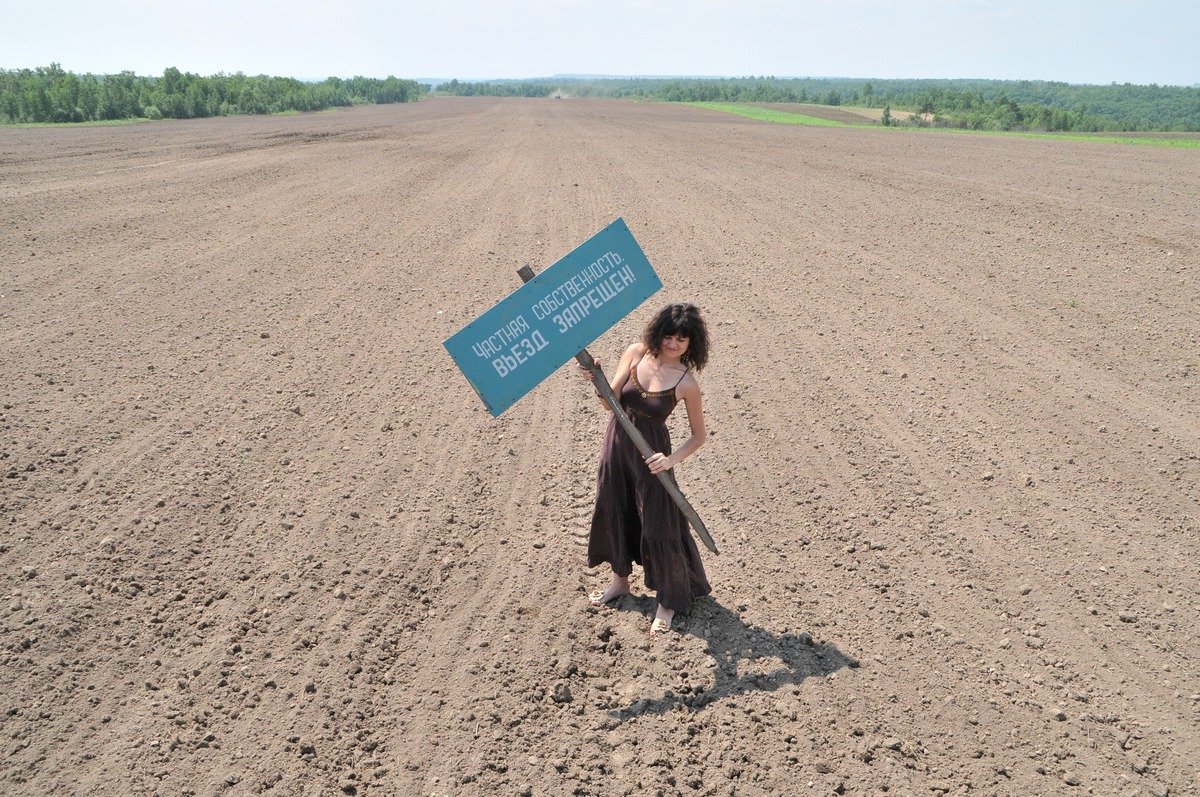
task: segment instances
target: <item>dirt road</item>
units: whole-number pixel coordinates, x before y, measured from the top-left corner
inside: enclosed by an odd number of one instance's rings
[[[612,102],[462,98],[312,115],[0,132],[0,790],[7,794],[184,795],[799,794],[1200,795],[1199,590],[1200,152],[905,131],[782,127],[685,107]],[[678,621],[674,640],[649,642],[653,599],[643,591],[599,612],[583,600],[606,576],[582,566],[603,417],[580,380],[566,369],[493,421],[442,350],[440,342],[518,285],[517,266],[545,267],[619,215],[627,221],[668,288],[591,348],[610,362],[663,300],[695,299],[709,316],[715,352],[702,378],[711,438],[678,477],[723,550],[705,561],[715,592]]]

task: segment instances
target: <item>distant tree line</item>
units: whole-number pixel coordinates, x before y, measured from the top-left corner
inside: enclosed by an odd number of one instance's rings
[[[783,78],[754,76],[743,78],[705,79],[632,78],[606,79],[566,79],[441,84],[435,88],[440,93],[504,96],[549,96],[558,92],[577,97],[623,97],[660,101],[770,102],[882,107],[914,113],[909,123],[974,129],[1072,131],[1200,130],[1200,87],[1119,84],[1081,85],[1052,81],[944,80],[863,80],[844,78]]]
[[[58,64],[32,69],[0,70],[0,123],[73,122],[143,118],[191,118],[241,114],[263,114],[284,111],[310,111],[357,104],[414,102],[427,88],[410,80],[357,77],[346,79],[332,77],[315,84],[282,77],[219,74],[205,77],[168,67],[161,77],[143,77],[128,71],[113,75],[77,74],[63,70]]]
[[[1102,131],[1200,131],[1200,87],[1119,84],[1081,85],[1052,81],[933,80],[861,80],[845,78],[785,78],[751,76],[743,78],[706,79],[632,78],[567,78],[465,82],[454,80],[436,86],[440,94],[539,97],[561,94],[577,97],[617,97],[674,102],[704,101],[805,103],[889,108],[889,123],[900,124],[899,110],[913,114],[902,123],[991,130]],[[71,122],[141,118],[185,118],[314,110],[358,104],[412,102],[430,88],[409,80],[358,77],[309,82],[289,78],[237,73],[202,76],[169,68],[159,77],[139,76],[127,71],[114,75],[74,74],[55,64],[35,69],[0,70],[0,122]]]
[[[438,93],[459,96],[496,96],[519,97],[549,97],[561,88],[556,84],[536,81],[516,81],[460,82],[456,78],[444,83],[438,84],[437,89]]]

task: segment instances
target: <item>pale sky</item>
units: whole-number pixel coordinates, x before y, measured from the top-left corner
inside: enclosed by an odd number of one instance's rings
[[[1200,0],[714,0],[429,0],[420,3],[365,0],[0,0],[0,69],[30,68],[56,62],[74,72],[160,74],[168,66],[207,75],[220,71],[316,78],[352,75],[474,79],[539,77],[560,74],[740,76],[744,75],[1028,79],[1060,80],[1075,83],[1149,83],[1191,85],[1200,83]]]

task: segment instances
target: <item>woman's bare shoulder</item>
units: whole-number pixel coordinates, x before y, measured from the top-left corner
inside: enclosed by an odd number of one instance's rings
[[[639,341],[632,344],[626,349],[625,354],[631,357],[639,357],[644,355],[647,350],[645,344]]]
[[[689,370],[681,379],[677,389],[677,393],[681,391],[686,392],[696,391],[698,393],[700,389],[700,384],[697,376],[695,370]]]

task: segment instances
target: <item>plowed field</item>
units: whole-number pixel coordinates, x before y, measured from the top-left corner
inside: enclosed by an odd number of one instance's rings
[[[799,794],[1182,795],[1200,794],[1200,589],[1200,222],[1200,152],[1104,144],[767,124],[686,107],[610,102],[459,98],[323,114],[0,132],[0,791],[6,794],[185,795]],[[619,215],[628,222],[667,288],[590,348],[611,364],[661,302],[690,298],[705,308],[715,346],[702,380],[711,438],[677,475],[723,551],[704,560],[715,591],[678,619],[672,639],[648,639],[653,600],[645,590],[598,611],[583,596],[607,580],[583,563],[604,416],[577,375],[565,369],[494,421],[444,353],[440,342],[517,286],[519,265],[543,269]]]

